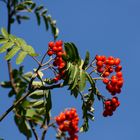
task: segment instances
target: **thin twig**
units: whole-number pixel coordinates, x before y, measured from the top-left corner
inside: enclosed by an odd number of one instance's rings
[[[49,127],[54,127],[54,124],[57,122],[54,122],[50,123],[45,129],[44,127],[44,132],[43,130],[41,140],[45,140],[45,136]]]
[[[35,57],[31,57],[38,63],[36,64],[41,65],[41,64]]]
[[[42,66],[43,67],[47,65],[53,60],[55,59],[51,57],[46,63],[42,64],[43,61],[41,62]]]
[[[29,123],[31,127],[33,133],[36,139],[37,140],[39,140],[39,138],[34,126],[32,122],[33,121],[29,121]]]

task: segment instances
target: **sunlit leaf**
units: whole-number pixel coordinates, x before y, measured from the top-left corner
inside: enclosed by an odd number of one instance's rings
[[[27,54],[27,52],[21,51],[21,53],[20,51],[16,60],[16,64],[21,64],[26,56]]]
[[[10,48],[15,44],[12,42],[8,42],[6,43],[1,47],[0,48],[0,53],[2,53],[6,51],[8,51],[6,50]]]
[[[15,54],[16,56],[16,53],[21,49],[17,46],[13,46],[15,47],[13,48],[9,51],[5,57],[6,61],[7,60],[11,59]]]
[[[4,37],[7,38],[8,38],[9,35],[5,28],[1,28],[1,32]]]

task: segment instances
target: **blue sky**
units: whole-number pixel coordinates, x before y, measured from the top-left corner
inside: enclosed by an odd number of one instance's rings
[[[125,140],[123,139],[132,140],[139,140],[140,138],[139,132],[140,128],[140,113],[139,108],[140,104],[139,100],[140,96],[139,89],[139,82],[140,74],[139,76],[140,63],[139,59],[140,47],[140,0],[81,0],[46,0],[40,0],[40,2],[45,4],[53,18],[57,20],[57,24],[60,30],[59,38],[67,42],[71,41],[76,44],[82,57],[84,57],[86,51],[89,50],[93,59],[96,54],[111,56],[120,57],[122,61],[125,83],[119,98],[121,102],[121,106],[117,110],[112,117],[106,118],[102,117],[102,103],[97,100],[95,102],[95,121],[90,123],[90,129],[87,133],[79,134],[79,140],[89,140],[93,139],[100,140],[104,139],[107,140]],[[41,54],[46,50],[48,41],[52,40],[52,37],[49,32],[45,33],[43,23],[40,28],[36,25],[35,17],[32,17],[32,20],[28,22],[24,22],[20,25],[15,24],[12,28],[12,33],[23,38],[34,47],[37,52]],[[53,109],[52,114],[57,114],[66,107],[76,106],[79,113],[81,113],[80,108],[81,104],[80,99],[76,100],[68,94],[70,92],[64,89],[62,90],[54,90],[52,95],[53,97]],[[19,133],[13,121],[12,114],[12,112],[0,125],[0,137],[2,137],[6,140],[25,140],[25,137]],[[0,115],[11,105],[13,99],[7,99],[7,92],[1,88],[0,91]],[[3,61],[4,55],[0,55],[0,81],[8,78],[6,63]],[[6,23],[6,12],[2,3],[0,3],[0,27],[5,27]],[[26,64],[25,71],[29,71],[37,65],[30,58],[26,58],[23,64]],[[99,87],[100,90],[105,96],[109,97],[109,95],[105,89],[104,85],[100,82]],[[49,131],[46,139],[55,140],[54,131]]]

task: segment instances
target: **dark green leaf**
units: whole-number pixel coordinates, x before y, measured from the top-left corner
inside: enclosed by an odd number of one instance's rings
[[[40,14],[37,12],[35,13],[38,25],[40,25],[41,21]]]
[[[16,6],[16,10],[20,11],[23,10],[27,9],[26,5],[24,4],[20,4]]]
[[[28,138],[32,137],[31,129],[30,129],[29,125],[26,120],[22,119],[24,118],[20,118],[16,116],[14,118],[17,126],[20,132],[22,133]]]
[[[34,2],[30,8],[33,9],[35,8],[36,4]]]
[[[43,16],[47,13],[47,9],[43,10],[44,11],[40,14]]]
[[[88,80],[91,85],[93,91],[94,89],[95,93],[96,93],[95,83],[91,76],[86,72],[87,73],[85,73]]]
[[[64,43],[65,50],[70,62],[74,62],[79,65],[81,62],[81,61],[78,51],[76,47],[73,43]]]
[[[12,86],[11,87],[11,82],[9,81],[4,81],[6,82],[1,82],[0,85],[1,87],[6,88],[11,88]]]
[[[37,12],[43,9],[45,7],[41,5],[42,6],[37,7],[35,10],[35,12]]]
[[[86,83],[86,74],[84,70],[80,69],[80,76],[78,84],[79,88],[80,93],[81,92],[85,89]]]
[[[48,20],[46,16],[44,15],[43,14],[43,19],[45,23],[46,30],[50,29],[49,28]]]
[[[89,52],[86,52],[86,55],[83,66],[82,65],[82,69],[86,70],[87,65],[88,67],[90,56]]]
[[[28,20],[31,19],[27,16],[20,16],[20,19],[24,20]]]

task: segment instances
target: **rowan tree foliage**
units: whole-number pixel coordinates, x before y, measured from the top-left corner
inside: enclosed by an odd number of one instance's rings
[[[14,96],[15,98],[13,103],[0,117],[1,122],[12,110],[14,115],[13,118],[20,132],[28,139],[34,136],[36,140],[44,140],[48,129],[51,127],[56,130],[56,139],[74,140],[78,140],[78,133],[88,131],[90,120],[94,122],[94,104],[95,96],[103,105],[103,117],[112,116],[117,107],[120,105],[117,95],[120,94],[123,83],[122,67],[120,64],[120,59],[111,56],[107,57],[103,55],[96,55],[92,61],[89,52],[87,51],[84,59],[81,58],[76,45],[72,42],[64,42],[61,40],[57,40],[59,33],[58,27],[56,26],[56,22],[50,15],[47,9],[42,5],[37,5],[33,0],[1,0],[5,5],[7,9],[8,20],[7,23],[7,28],[1,26],[0,45],[0,52],[5,54],[4,58],[7,63],[9,77],[9,81],[1,81],[0,85],[4,88],[9,88],[10,90],[8,94],[9,98]],[[46,31],[51,30],[54,40],[49,42],[46,45],[48,46],[41,60],[38,59],[39,52],[36,52],[32,46],[30,45],[23,39],[14,35],[11,31],[11,27],[16,21],[20,24],[25,20],[29,20],[30,18],[27,13],[30,13],[36,16],[38,26],[43,22],[45,23]],[[77,108],[69,107],[64,110],[57,116],[51,116],[52,102],[51,95],[51,91],[56,88],[62,88],[66,85],[72,96],[78,100],[77,96],[81,97],[82,106],[78,109],[82,109],[83,115],[79,116],[76,110]],[[28,72],[24,73],[24,67],[20,65],[26,56],[29,56],[37,63],[38,67]],[[101,94],[96,86],[97,80],[102,80],[111,97],[111,99]],[[11,61],[16,54],[16,64],[20,67],[17,69],[13,69]],[[36,130],[38,125],[42,131],[42,135],[40,139]],[[43,73],[50,70],[53,73],[51,78]],[[83,119],[83,124],[79,125],[79,119]]]

